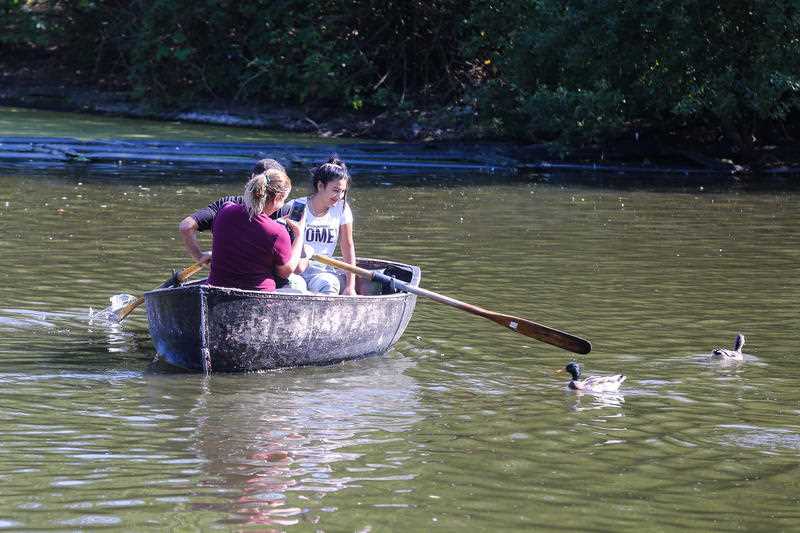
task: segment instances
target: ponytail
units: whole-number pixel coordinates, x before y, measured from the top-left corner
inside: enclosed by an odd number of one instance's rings
[[[253,176],[249,179],[245,186],[243,198],[250,220],[262,213],[267,203],[275,199],[278,195],[287,193],[291,187],[291,181],[288,176],[284,172],[274,169],[269,169],[264,172]]]

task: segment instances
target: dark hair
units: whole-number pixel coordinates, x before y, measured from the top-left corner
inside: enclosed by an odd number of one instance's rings
[[[326,162],[312,169],[312,188],[313,192],[317,192],[317,184],[320,183],[325,187],[329,182],[344,179],[348,180],[348,186],[351,182],[351,177],[345,163],[339,159],[337,155],[333,154]]]
[[[260,159],[254,166],[251,171],[250,177],[253,177],[259,174],[263,174],[268,170],[277,170],[281,172],[286,173],[285,168],[277,160],[273,159]]]

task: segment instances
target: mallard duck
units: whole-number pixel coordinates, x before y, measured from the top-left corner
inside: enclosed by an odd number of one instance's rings
[[[730,350],[718,347],[713,349],[711,354],[712,358],[726,360],[742,361],[744,358],[742,351],[742,349],[745,343],[745,337],[741,333],[736,335],[733,347],[733,350]]]
[[[583,380],[579,379],[581,372],[581,367],[579,363],[575,362],[571,362],[557,372],[567,372],[572,376],[572,380],[568,384],[569,389],[591,392],[612,392],[617,391],[625,380],[626,376],[621,374],[606,376],[590,376]]]

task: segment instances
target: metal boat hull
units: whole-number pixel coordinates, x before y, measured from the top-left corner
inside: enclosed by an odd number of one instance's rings
[[[340,296],[296,294],[239,290],[211,286],[201,282],[168,289],[158,289],[145,294],[150,333],[159,357],[171,365],[191,370],[209,372],[244,372],[285,367],[326,364],[383,353],[396,343],[405,330],[415,308],[416,296],[408,293],[383,294],[364,296]],[[420,272],[417,267],[376,260],[361,260],[358,265],[369,269],[382,269],[388,266],[416,287],[419,283]],[[387,287],[378,287],[378,291],[389,292]]]

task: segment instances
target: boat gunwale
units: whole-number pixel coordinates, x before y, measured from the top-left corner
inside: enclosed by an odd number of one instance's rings
[[[193,288],[198,287],[238,294],[242,296],[260,299],[275,299],[325,301],[329,299],[376,299],[405,298],[413,294],[408,292],[400,291],[390,294],[360,295],[327,294],[310,292],[304,293],[273,291],[267,291],[243,289],[213,285],[207,283],[207,278],[188,282],[178,286],[172,287],[158,288],[145,292],[144,296]],[[421,270],[418,266],[397,262],[368,258],[357,258],[361,262],[383,263],[387,266],[393,265],[410,269],[413,278],[407,283],[413,286],[418,286],[421,276]]]

